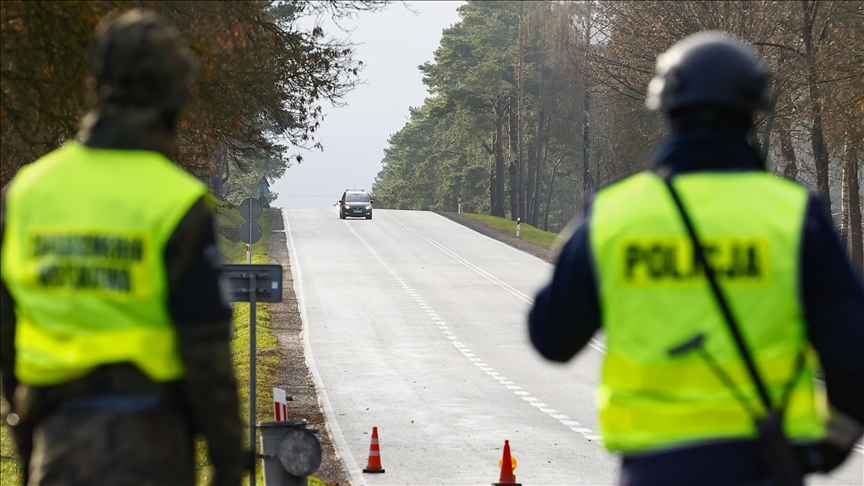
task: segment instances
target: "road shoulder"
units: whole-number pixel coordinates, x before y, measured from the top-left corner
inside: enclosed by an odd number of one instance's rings
[[[550,263],[554,263],[556,254],[555,251],[528,242],[511,235],[506,234],[496,229],[487,226],[481,223],[456,213],[449,212],[435,211],[435,213],[440,215],[477,232],[513,247],[535,256]]]
[[[291,420],[302,419],[308,421],[308,427],[317,431],[317,435],[322,447],[322,464],[314,476],[331,485],[346,485],[350,484],[329,436],[325,418],[321,408],[317,392],[305,358],[302,337],[302,322],[294,289],[294,285],[281,210],[268,211],[272,232],[269,243],[268,254],[272,263],[279,264],[283,267],[283,297],[282,302],[271,304],[272,330],[277,338],[281,352],[276,386],[284,389],[294,399],[288,403],[288,415]]]

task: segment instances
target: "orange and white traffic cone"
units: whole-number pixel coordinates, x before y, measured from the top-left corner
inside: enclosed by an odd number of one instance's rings
[[[385,471],[381,465],[379,443],[377,427],[373,427],[372,435],[367,466],[363,470],[364,473],[384,473]]]
[[[499,482],[495,483],[492,483],[492,486],[502,486],[506,485],[511,486],[521,486],[521,484],[516,482],[515,474],[513,472],[516,467],[516,461],[511,455],[509,443],[509,440],[505,440],[502,459],[500,463],[501,467]]]

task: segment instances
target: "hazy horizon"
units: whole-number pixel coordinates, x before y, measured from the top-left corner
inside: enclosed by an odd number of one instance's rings
[[[347,188],[355,188],[369,191],[380,168],[388,138],[402,128],[409,118],[409,107],[419,107],[428,94],[417,66],[432,60],[440,41],[442,30],[458,21],[457,7],[465,2],[442,1],[437,2],[410,2],[389,4],[385,10],[373,13],[361,13],[357,18],[340,21],[343,31],[329,19],[322,20],[321,24],[327,34],[356,44],[354,57],[365,65],[359,76],[363,83],[350,92],[344,99],[345,106],[337,107],[324,106],[325,116],[316,137],[324,146],[324,150],[302,151],[303,163],[293,164],[282,178],[271,185],[271,190],[280,194],[271,204],[277,208],[324,208],[332,205]]]

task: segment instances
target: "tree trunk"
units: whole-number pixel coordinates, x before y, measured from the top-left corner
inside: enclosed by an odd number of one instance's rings
[[[489,185],[490,189],[489,193],[490,201],[490,214],[494,215],[495,210],[496,196],[496,189],[497,191],[495,173],[496,167],[494,159],[490,165],[490,170]]]
[[[537,227],[539,215],[537,200],[540,195],[544,161],[545,154],[543,152],[544,142],[544,136],[543,132],[545,120],[545,110],[541,109],[538,115],[538,122],[536,142],[535,174],[534,201],[530,221],[531,226]]]
[[[590,167],[590,126],[589,119],[590,95],[586,87],[583,103],[583,200],[586,201],[591,197],[592,189]]]
[[[514,221],[517,219],[519,210],[518,181],[518,164],[516,159],[514,157],[509,166],[509,174],[510,186],[509,190],[510,202],[510,219]]]
[[[590,169],[590,95],[588,69],[588,50],[590,49],[591,33],[591,2],[587,3],[587,15],[585,19],[586,27],[584,30],[585,55],[583,64],[583,68],[586,72],[584,78],[585,84],[584,88],[583,111],[583,208],[593,193],[592,174]]]
[[[212,192],[218,197],[226,197],[225,185],[228,181],[230,176],[230,160],[227,154],[227,149],[224,148],[214,153],[214,167],[211,172],[210,179],[210,184]]]
[[[533,214],[534,202],[534,190],[535,182],[534,178],[536,174],[536,160],[529,155],[534,152],[531,144],[528,144],[526,148],[529,154],[525,160],[525,213],[522,221],[530,224],[531,216]]]
[[[495,124],[496,131],[495,142],[493,146],[495,153],[495,196],[492,211],[492,216],[505,217],[503,202],[504,188],[504,152],[502,144],[503,134],[503,126],[504,120],[503,113],[498,113]]]
[[[497,198],[496,173],[496,163],[497,157],[493,157],[489,171],[489,193],[490,201],[489,212],[494,215],[494,210]],[[488,155],[496,156],[497,152],[495,148],[497,141],[497,133],[493,133],[492,138],[492,145],[491,147],[484,142],[483,146]]]
[[[841,173],[841,210],[840,229],[839,236],[842,248],[847,252],[849,247],[848,236],[849,214],[849,193],[848,188],[849,166],[844,162]],[[846,151],[850,150],[847,144]]]
[[[518,163],[518,213],[517,217],[526,219],[526,211],[525,199],[526,195],[525,178],[524,134],[524,52],[523,29],[523,2],[520,0],[519,7],[519,35],[518,42],[519,46],[518,75],[518,141],[519,148]]]
[[[512,99],[509,108],[510,150],[509,181],[510,209],[511,207],[510,216],[511,220],[515,221],[518,216],[519,210],[519,204],[518,157],[519,144],[518,133],[518,113],[514,109]]]
[[[222,150],[222,159],[224,162],[224,169],[225,167],[224,177],[221,182],[220,187],[224,187],[224,185],[228,182],[230,175],[230,159],[228,155],[227,148]]]
[[[548,231],[549,211],[552,196],[553,192],[554,184],[557,168],[563,159],[563,155],[554,163],[552,170],[551,178],[549,186],[546,204],[544,218],[544,231]]]
[[[823,130],[821,96],[819,86],[819,78],[816,63],[816,54],[813,42],[813,30],[818,4],[816,0],[802,0],[803,17],[802,38],[805,49],[805,60],[807,71],[810,107],[812,120],[811,143],[816,171],[817,185],[817,191],[825,206],[830,216],[831,212],[831,204],[829,186],[828,163],[828,151],[825,145]]]
[[[862,162],[859,147],[864,138],[860,126],[852,122],[852,126],[847,132],[847,145],[843,162],[844,167],[843,174],[843,189],[846,196],[843,209],[844,217],[848,225],[847,237],[849,241],[848,245],[851,263],[860,276],[864,276],[864,241],[862,233],[862,218],[859,194],[860,188],[858,178],[858,170]]]
[[[783,162],[782,176],[787,179],[795,181],[797,177],[798,169],[796,156],[793,143],[791,137],[790,122],[789,118],[784,118],[778,122],[778,137],[780,145]]]

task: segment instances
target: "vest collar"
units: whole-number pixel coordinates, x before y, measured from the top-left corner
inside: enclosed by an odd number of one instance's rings
[[[703,171],[721,171],[730,170],[734,171],[763,170],[758,153],[748,142],[745,133],[729,131],[698,129],[691,129],[674,134],[656,151],[654,159],[654,168],[665,166],[674,173],[681,173]]]

